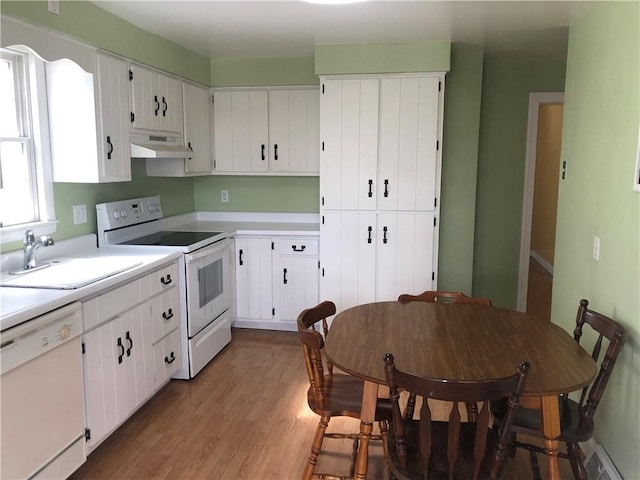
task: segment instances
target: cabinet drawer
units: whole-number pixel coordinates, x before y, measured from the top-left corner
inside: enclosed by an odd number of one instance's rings
[[[83,303],[83,307],[84,327],[85,331],[96,326],[109,319],[114,317],[119,314],[128,310],[132,307],[148,298],[147,282],[143,278],[126,284]]]
[[[167,290],[178,284],[179,280],[177,263],[174,262],[154,272],[147,276],[149,282],[150,296],[152,296],[162,291]]]
[[[155,370],[155,389],[159,388],[163,384],[181,367],[180,329],[176,329],[153,347]]]
[[[151,299],[151,314],[152,336],[152,343],[155,343],[171,331],[178,327],[180,315],[179,292],[178,288],[174,287]]]
[[[318,256],[318,238],[284,238],[279,240],[279,253],[282,254],[302,255],[309,256]]]

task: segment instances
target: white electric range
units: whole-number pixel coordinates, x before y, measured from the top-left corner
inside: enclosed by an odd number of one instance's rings
[[[156,196],[106,203],[96,205],[99,247],[112,247],[132,245],[154,248],[159,246],[180,249],[184,254],[179,260],[179,280],[181,313],[181,331],[182,365],[173,378],[191,379],[231,341],[231,321],[229,309],[231,301],[229,275],[231,241],[227,232],[210,232],[163,230],[163,217],[160,196]]]

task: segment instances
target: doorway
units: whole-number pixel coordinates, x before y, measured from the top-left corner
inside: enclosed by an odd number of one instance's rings
[[[520,258],[517,309],[538,315],[545,320],[550,320],[551,302],[555,239],[555,231],[560,163],[560,155],[564,93],[531,93],[529,101],[529,115],[526,152]]]

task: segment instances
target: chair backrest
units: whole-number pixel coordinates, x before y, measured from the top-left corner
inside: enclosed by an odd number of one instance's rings
[[[325,301],[314,307],[306,309],[300,313],[297,320],[298,332],[299,338],[303,346],[306,367],[310,384],[310,390],[319,405],[324,405],[325,368],[323,363],[322,352],[324,345],[324,339],[328,334],[328,329],[326,318],[336,313],[336,308],[334,303],[329,301]],[[327,362],[327,369],[326,374],[331,376],[333,372],[333,366]],[[321,321],[324,336],[316,329],[316,325]]]
[[[446,454],[449,472],[449,478],[453,478],[453,472],[458,460],[458,450],[461,439],[460,432],[461,426],[459,408],[459,402],[483,402],[482,408],[477,418],[476,425],[475,441],[473,449],[473,478],[477,480],[483,460],[489,452],[485,452],[490,421],[490,401],[508,397],[508,410],[500,429],[498,442],[492,458],[492,478],[498,478],[500,470],[505,459],[515,412],[519,404],[519,397],[524,385],[529,368],[529,363],[522,361],[515,374],[507,377],[483,381],[453,381],[435,378],[421,377],[396,369],[394,356],[390,352],[384,355],[385,372],[390,391],[389,395],[392,403],[392,430],[400,461],[406,457],[407,449],[402,417],[398,401],[400,388],[423,397],[419,420],[419,446],[422,460],[423,476],[426,480],[429,475],[429,459],[431,455],[432,439],[431,413],[427,398],[452,402],[452,408],[448,418]]]
[[[403,304],[415,301],[430,302],[455,303],[469,303],[490,306],[492,305],[490,298],[473,297],[469,297],[461,292],[443,291],[426,291],[418,295],[402,294],[398,297],[398,301]]]
[[[609,343],[599,367],[599,371],[593,382],[583,389],[579,404],[580,408],[580,421],[579,430],[589,431],[593,429],[593,418],[618,356],[626,339],[626,331],[619,323],[601,314],[587,308],[589,302],[585,299],[581,299],[576,318],[576,327],[574,331],[574,338],[579,344],[583,333],[583,325],[588,324],[598,335],[592,353],[592,358],[598,363],[602,348],[603,338],[607,339]]]

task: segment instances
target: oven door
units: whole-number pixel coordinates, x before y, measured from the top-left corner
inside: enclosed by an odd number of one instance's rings
[[[230,262],[230,248],[231,242],[228,238],[189,254],[185,255],[187,290],[187,327],[188,337],[191,338],[225,312],[230,306],[229,266]]]

